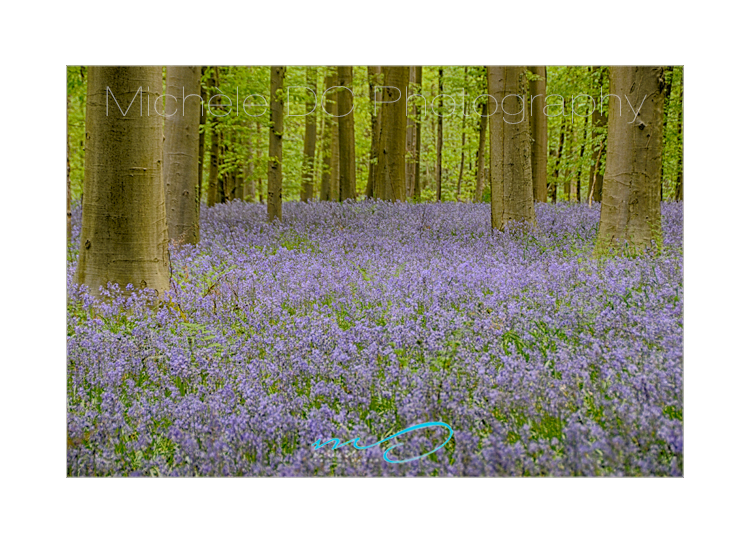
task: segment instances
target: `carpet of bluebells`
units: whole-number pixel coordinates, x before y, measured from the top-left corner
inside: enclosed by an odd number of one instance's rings
[[[355,203],[284,203],[284,221],[268,225],[264,205],[235,202],[202,209],[200,244],[171,247],[172,290],[157,304],[146,293],[110,291],[101,303],[74,284],[81,207],[74,212],[74,236],[67,253],[67,467],[69,476],[683,476],[683,205],[663,203],[663,239],[659,251],[636,257],[592,258],[600,207],[575,204],[538,204],[536,230],[491,231],[488,204],[409,204],[366,201]],[[443,421],[455,430],[448,444],[423,459],[399,464],[385,462],[382,452],[394,442],[364,450],[312,446],[320,438],[359,439],[365,446],[413,425],[430,421]],[[446,429],[429,427],[403,436],[391,458],[415,457],[445,441]]]

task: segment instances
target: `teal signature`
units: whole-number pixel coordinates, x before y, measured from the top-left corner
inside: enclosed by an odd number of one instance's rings
[[[388,455],[390,451],[403,444],[396,444],[390,447],[384,452],[383,457],[386,462],[393,463],[403,463],[418,460],[439,450],[449,442],[453,435],[453,430],[448,424],[441,422],[425,422],[400,431],[386,438],[367,446],[360,446],[359,443],[360,438],[358,437],[342,444],[339,439],[333,438],[321,444],[321,439],[319,439],[313,444],[315,451],[333,442],[332,450],[335,450],[351,443],[355,449],[364,450],[371,448],[402,435],[423,428],[437,426],[447,428],[450,432],[448,438],[439,446],[432,450],[419,456],[407,459],[399,460],[390,459]]]

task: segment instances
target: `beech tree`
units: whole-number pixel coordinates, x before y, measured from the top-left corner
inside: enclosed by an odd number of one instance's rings
[[[306,82],[307,88],[312,90],[316,94],[307,93],[306,109],[307,115],[305,118],[304,153],[303,176],[301,195],[301,201],[308,201],[313,199],[313,184],[315,157],[316,135],[316,117],[315,110],[317,109],[315,101],[317,94],[317,71],[315,67],[307,67],[306,72]]]
[[[414,155],[414,172],[412,196],[416,202],[421,200],[421,183],[420,179],[421,157],[422,122],[420,101],[417,99],[415,105],[415,132]],[[422,93],[422,82],[423,66],[415,66],[415,92]]]
[[[534,200],[540,202],[547,202],[547,161],[548,149],[547,126],[547,117],[544,113],[546,94],[546,66],[532,66],[528,69],[535,77],[530,82],[530,106],[529,110],[531,134],[531,160]]]
[[[219,179],[220,141],[220,134],[218,128],[219,123],[216,115],[212,113],[211,106],[218,107],[222,104],[218,89],[219,79],[218,81],[219,74],[218,67],[215,66],[210,69],[210,76],[208,84],[209,88],[209,100],[206,105],[211,135],[211,142],[209,164],[209,172],[207,202],[208,207],[215,205],[219,200]]]
[[[119,67],[93,66],[88,68],[88,83],[86,109],[86,137],[87,145],[85,157],[81,240],[76,279],[94,294],[109,283],[152,289],[162,296],[169,286],[170,271],[162,173],[163,145],[163,120],[160,115],[146,109],[151,103],[155,107],[162,90],[162,66],[141,66]]]
[[[196,244],[199,238],[199,229],[197,193],[199,166],[199,128],[202,108],[200,86],[201,70],[198,66],[168,66],[166,70],[167,95],[176,98],[175,109],[173,113],[170,106],[171,98],[165,104],[164,170],[166,212],[169,238],[175,241]]]
[[[376,114],[376,107],[375,103],[376,97],[376,87],[382,84],[380,80],[382,71],[380,66],[367,66],[369,94],[370,100],[369,104],[370,110],[370,149],[368,171],[368,179],[365,191],[365,197],[369,198],[374,196],[374,175],[378,149],[377,140],[380,130],[379,128],[380,116]]]
[[[610,71],[610,92],[608,118],[609,125],[607,166],[604,175],[600,225],[596,249],[600,254],[614,248],[642,249],[661,238],[660,188],[661,180],[664,94],[665,86],[663,66],[611,66]],[[627,101],[639,112],[633,116],[627,105]]]
[[[381,102],[382,112],[382,119],[378,144],[378,154],[375,172],[375,197],[380,199],[405,201],[406,197],[405,184],[405,168],[406,108],[406,101],[409,70],[408,66],[401,66],[391,67],[383,67],[384,77],[384,85]]]
[[[683,160],[682,143],[683,117],[683,92],[684,82],[680,86],[678,99],[679,107],[678,112],[677,133],[680,152],[678,153],[677,174],[675,188],[675,201],[683,201]]]
[[[382,107],[378,110],[375,103],[376,99],[376,88],[382,85],[382,70],[380,66],[367,66],[370,103],[371,138],[370,145],[370,157],[368,171],[368,180],[365,192],[365,197],[373,197],[374,193],[374,176],[378,150],[378,139],[380,132],[380,125],[382,114]]]
[[[70,139],[69,128],[66,134],[66,218],[66,239],[67,243],[70,243],[72,234],[72,222],[71,199],[72,199],[71,192],[71,174],[70,151]],[[69,92],[66,96],[66,114],[70,116],[70,95]]]
[[[478,123],[478,138],[479,142],[476,157],[477,162],[476,184],[474,198],[475,203],[481,202],[484,191],[485,181],[485,158],[486,136],[488,120],[487,103],[483,102],[481,107],[480,116]]]
[[[510,221],[516,221],[535,224],[536,220],[535,216],[531,167],[531,149],[529,129],[529,120],[524,101],[527,89],[526,68],[519,66],[488,66],[487,71],[489,100],[488,107],[490,139],[490,159],[491,217],[492,227],[503,230]]]
[[[337,113],[338,109],[335,90],[327,91],[336,86],[337,77],[330,73],[324,79],[325,90],[322,94],[322,103],[325,104],[322,113],[325,119],[324,131],[327,136],[324,140],[324,166],[321,178],[321,187],[320,200],[325,201],[339,201],[339,134]]]
[[[465,127],[468,103],[464,97],[461,125],[461,157],[458,180],[456,192],[456,200],[461,202],[461,186],[464,172],[465,160],[466,136],[466,132]],[[464,66],[464,90],[467,86],[468,78],[468,67]]]
[[[203,81],[207,69],[204,65],[201,69],[201,78],[200,91],[202,107],[200,109],[199,133],[198,154],[198,178],[197,199],[199,205],[202,198],[202,189],[204,165],[205,147],[206,119],[206,104],[208,97]]]
[[[443,86],[444,82],[443,75],[443,68],[440,66],[438,73],[438,98],[437,127],[437,144],[436,148],[437,152],[436,167],[436,197],[437,201],[442,201],[442,165],[443,143],[443,117],[444,113],[443,108]]]
[[[283,129],[283,88],[285,72],[285,66],[271,66],[270,93],[270,117],[269,140],[268,183],[268,192],[267,209],[269,221],[282,218],[282,151]]]
[[[601,103],[593,110],[592,121],[592,135],[594,142],[592,150],[593,162],[589,175],[589,190],[588,199],[589,203],[593,200],[601,203],[602,197],[603,177],[603,170],[602,165],[606,158],[607,113],[603,109]],[[602,88],[604,70],[598,67],[594,67],[596,86]]]
[[[408,112],[406,134],[406,194],[407,198],[412,198],[414,193],[414,188],[416,171],[416,103],[419,99],[415,99],[407,103],[408,107]],[[415,89],[416,82],[416,66],[409,66],[409,72],[408,97],[419,93]]]
[[[337,98],[339,133],[339,147],[340,201],[356,198],[356,165],[353,93],[351,92],[353,76],[352,71],[352,66],[340,66],[338,70],[338,86],[343,88],[337,88]]]

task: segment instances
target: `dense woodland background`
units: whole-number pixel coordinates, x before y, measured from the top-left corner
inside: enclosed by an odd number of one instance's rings
[[[484,181],[477,195],[478,164],[481,118],[470,110],[474,99],[487,92],[486,68],[478,66],[424,66],[422,70],[422,84],[410,83],[410,94],[418,92],[425,96],[428,106],[444,113],[442,119],[432,111],[410,111],[410,136],[413,122],[421,123],[421,141],[418,158],[420,194],[408,193],[410,199],[425,201],[490,201],[490,185]],[[607,100],[604,105],[604,119],[598,114],[600,96],[609,94],[608,68],[588,66],[547,66],[546,71],[546,94],[563,96],[565,115],[560,115],[561,108],[551,108],[547,121],[547,161],[548,201],[586,201],[596,172],[606,169]],[[236,117],[236,107],[230,116],[201,118],[201,202],[211,204],[208,197],[212,160],[216,161],[221,182],[217,201],[236,199],[264,202],[267,194],[267,172],[269,156],[268,131],[271,117],[266,113],[254,119],[243,113]],[[322,114],[319,106],[310,116],[284,116],[283,179],[284,201],[303,198],[306,122],[315,118],[315,156],[312,177],[312,199],[337,200],[341,197],[321,189],[324,179],[330,176],[331,139],[336,120]],[[682,145],[683,67],[665,68],[665,97],[662,199],[681,200]],[[366,193],[370,171],[373,124],[372,86],[383,81],[366,66],[353,66],[356,193],[360,196]],[[71,65],[67,70],[68,118],[68,143],[71,198],[81,199],[84,173],[87,69]],[[265,66],[202,67],[201,84],[205,97],[223,93],[234,99],[238,89],[241,100],[252,93],[270,99],[270,67]],[[320,93],[334,79],[336,68],[287,66],[284,86],[313,87]],[[301,87],[290,91],[289,109],[292,115],[303,115],[310,96]],[[586,93],[598,101],[595,109],[588,100],[578,100],[577,115],[571,115],[571,98]],[[414,140],[407,156],[408,163],[415,164]],[[441,93],[457,99],[455,108],[448,98],[436,99]],[[487,98],[479,98],[475,106],[478,112]],[[460,99],[463,90],[467,96],[463,109]],[[561,99],[550,97],[548,104],[561,103]],[[532,84],[536,76],[529,71],[528,79]],[[422,104],[421,100],[411,100],[409,104]],[[237,189],[220,189],[230,184]]]

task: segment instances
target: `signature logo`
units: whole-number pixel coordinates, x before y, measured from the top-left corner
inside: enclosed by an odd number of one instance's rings
[[[415,425],[400,431],[386,438],[367,446],[361,446],[359,443],[360,438],[358,437],[347,442],[341,443],[339,439],[333,438],[321,444],[322,439],[319,439],[313,444],[315,451],[329,444],[333,443],[332,449],[335,450],[351,443],[355,449],[364,450],[377,446],[385,442],[410,432],[429,427],[443,427],[449,430],[450,433],[445,441],[437,447],[427,453],[411,458],[399,460],[393,459],[389,457],[389,452],[403,444],[395,444],[391,446],[384,452],[383,457],[386,462],[393,463],[404,463],[417,460],[436,452],[447,444],[453,436],[453,430],[448,424],[441,422],[433,421]]]

